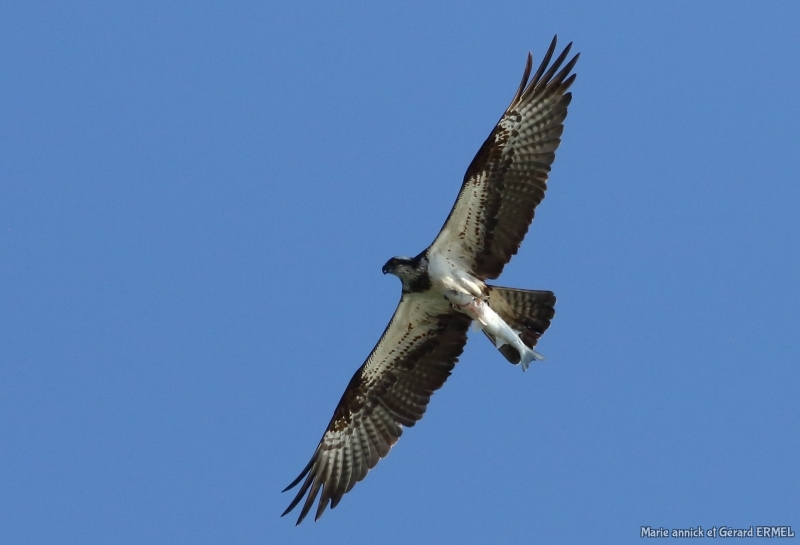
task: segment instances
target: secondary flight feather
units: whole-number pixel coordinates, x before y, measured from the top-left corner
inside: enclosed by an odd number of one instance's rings
[[[576,78],[572,71],[580,55],[568,59],[571,43],[553,60],[557,42],[555,37],[533,77],[530,52],[519,88],[512,101],[467,169],[457,200],[435,241],[416,257],[394,257],[385,264],[382,271],[397,276],[403,285],[399,305],[375,348],[350,381],[311,460],[284,492],[303,482],[283,516],[302,503],[297,525],[304,520],[319,495],[315,518],[319,518],[329,504],[332,508],[388,453],[404,431],[422,418],[432,394],[444,384],[462,353],[471,323],[481,329],[507,360],[526,369],[532,361],[544,358],[533,349],[554,316],[555,295],[549,291],[524,290],[487,285],[486,280],[496,279],[519,248],[545,192],[547,179],[560,141],[571,95],[568,90]]]

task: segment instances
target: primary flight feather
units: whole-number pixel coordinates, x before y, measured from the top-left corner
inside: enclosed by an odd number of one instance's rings
[[[283,516],[303,501],[297,524],[302,523],[319,495],[315,518],[319,518],[330,503],[332,509],[390,450],[406,427],[412,426],[422,417],[432,394],[444,384],[463,350],[469,327],[473,323],[485,333],[507,360],[526,370],[532,360],[544,359],[533,349],[554,315],[555,296],[552,292],[514,289],[487,285],[484,280],[497,278],[521,244],[546,189],[547,178],[558,147],[572,93],[567,92],[576,77],[572,72],[579,55],[566,62],[572,43],[552,62],[557,42],[555,37],[532,79],[532,57],[529,52],[524,75],[513,100],[467,169],[457,200],[435,241],[415,258],[394,257],[383,266],[383,273],[395,274],[402,282],[402,295],[398,307],[375,348],[350,381],[313,456],[301,473],[284,491],[303,483]]]

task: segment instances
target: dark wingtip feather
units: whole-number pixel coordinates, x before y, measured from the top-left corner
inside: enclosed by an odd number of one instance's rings
[[[544,57],[532,79],[529,88],[533,87],[537,84],[548,64],[549,64],[555,50],[557,43],[557,35],[555,35]]]
[[[303,478],[307,476],[306,480],[298,491],[295,497],[286,510],[282,513],[281,517],[283,517],[294,509],[299,503],[312,483],[314,475],[309,473],[309,472],[313,466],[313,463],[316,457],[316,451],[311,460],[301,473],[283,492],[285,492],[297,485]]]
[[[567,63],[555,77],[551,82],[556,85],[561,85],[564,80],[570,73],[574,67],[580,57],[580,53],[578,53]],[[570,76],[574,79],[575,73]]]
[[[564,49],[558,57],[552,64],[550,68],[542,77],[542,81],[547,84],[559,68],[569,53],[573,44],[570,42]]]
[[[327,507],[329,500],[328,498],[324,497],[322,497],[318,503],[318,508],[314,518],[315,522],[318,521]]]
[[[309,475],[301,488],[293,500],[281,516],[284,516],[294,509],[298,504],[305,494],[313,479],[313,475]]]
[[[319,519],[326,508],[332,495],[337,490],[341,475],[342,451],[338,450],[335,454],[335,458],[327,464],[327,471],[322,479],[323,487],[318,504],[318,508],[315,517],[315,521]]]
[[[515,95],[511,102],[512,105],[517,104],[516,103],[521,97],[526,87],[530,74],[532,67],[532,63],[533,59],[532,54],[529,50],[527,57],[526,64],[521,81],[521,82]]]
[[[306,475],[310,470],[313,464],[314,460],[316,456],[316,451],[314,455],[307,465],[296,479],[284,489],[283,488],[282,493],[287,491],[295,487]]]
[[[564,89],[569,89],[574,82],[576,78],[576,74],[572,74],[562,85],[563,90]],[[571,96],[572,96],[570,92],[566,92],[564,96],[570,96],[569,100],[571,100]]]
[[[296,524],[299,525],[305,518],[309,512],[313,504],[316,499],[321,487],[322,483],[319,479],[314,479],[314,481],[310,491],[309,491]]]
[[[280,492],[284,493],[293,488],[298,484],[303,477],[305,473],[301,473],[293,482]]]
[[[330,508],[333,509],[337,506],[339,502],[342,498],[345,492],[345,490],[344,489],[340,489],[331,499],[331,501]]]

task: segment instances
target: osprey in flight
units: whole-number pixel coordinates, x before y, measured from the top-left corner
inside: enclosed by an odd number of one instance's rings
[[[304,520],[321,490],[315,519],[320,517],[330,502],[332,508],[387,454],[402,434],[403,426],[410,427],[422,418],[432,394],[444,384],[462,353],[471,323],[482,330],[508,361],[527,369],[531,361],[544,359],[533,348],[550,323],[556,299],[552,292],[515,289],[488,285],[484,281],[497,278],[519,248],[546,189],[546,181],[558,147],[572,93],[567,92],[576,77],[571,72],[578,59],[577,54],[564,65],[572,43],[551,63],[557,42],[555,37],[531,80],[532,58],[529,52],[521,83],[512,101],[467,169],[457,200],[435,241],[416,257],[393,257],[383,267],[383,272],[398,276],[403,286],[397,310],[375,348],[350,381],[310,462],[284,492],[305,480],[283,516],[305,499],[296,524]]]

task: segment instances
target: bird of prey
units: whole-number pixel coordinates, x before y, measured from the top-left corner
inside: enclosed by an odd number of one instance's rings
[[[496,279],[519,248],[534,215],[534,210],[543,198],[550,168],[560,141],[571,95],[568,91],[576,76],[572,72],[579,55],[564,63],[570,53],[571,42],[551,64],[556,45],[555,37],[532,79],[532,55],[528,55],[522,80],[512,101],[468,167],[455,204],[434,242],[416,257],[392,257],[381,269],[400,278],[403,293],[394,315],[371,354],[350,380],[329,424],[309,463],[284,492],[305,480],[283,516],[295,508],[305,497],[297,523],[304,521],[321,489],[315,520],[320,517],[330,502],[331,509],[387,454],[406,428],[421,420],[432,394],[445,383],[464,348],[470,324],[482,330],[508,361],[527,369],[531,361],[544,359],[533,348],[550,323],[556,299],[552,292],[515,289],[488,285],[485,281]]]

